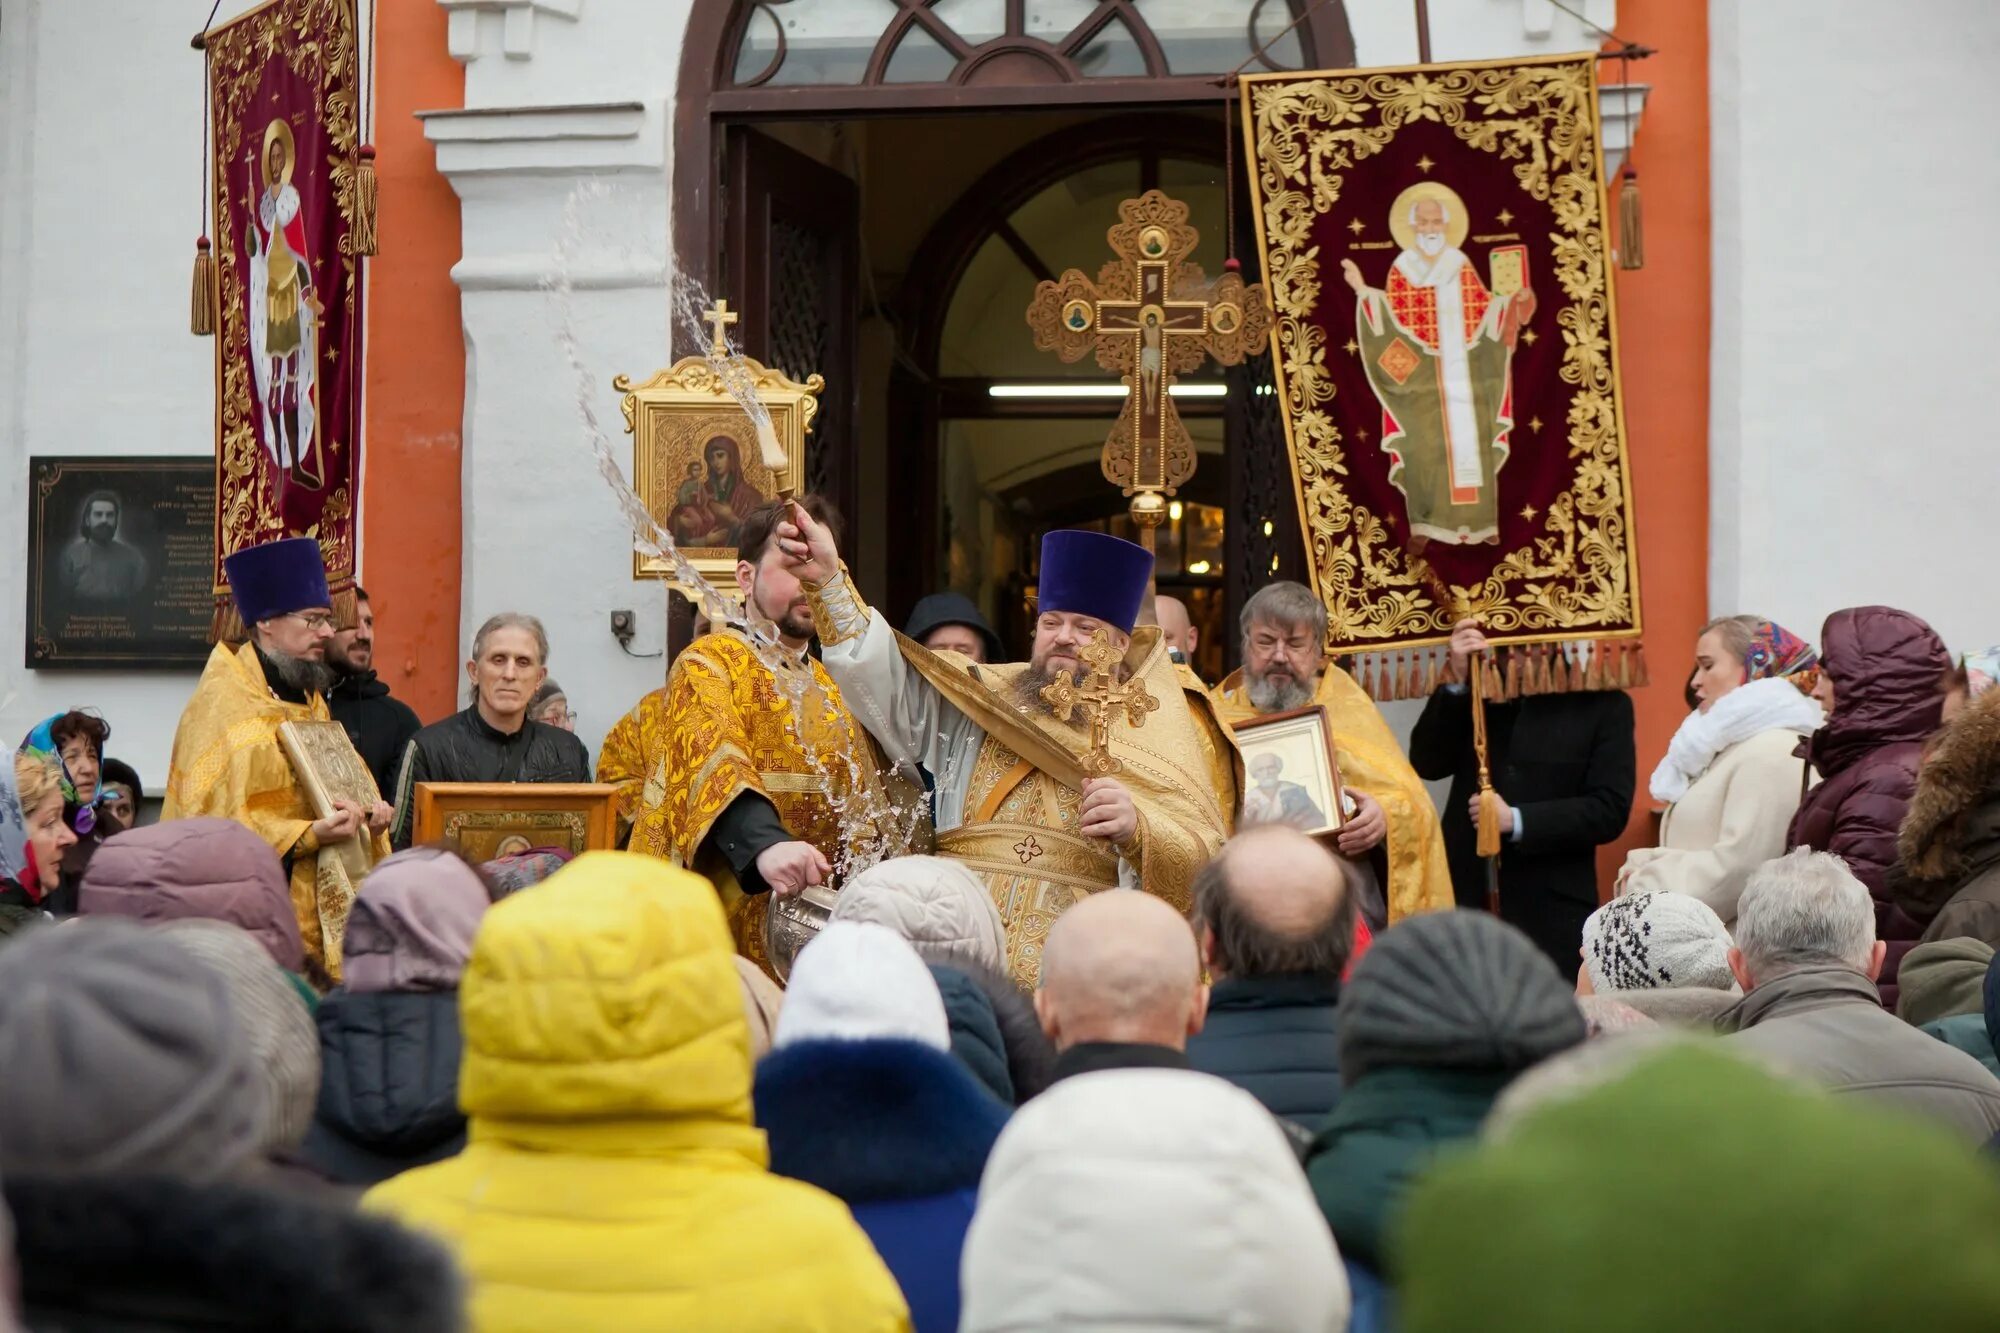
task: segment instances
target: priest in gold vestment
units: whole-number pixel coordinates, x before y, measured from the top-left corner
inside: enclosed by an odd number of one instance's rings
[[[1433,802],[1375,704],[1344,670],[1326,660],[1327,612],[1311,590],[1293,581],[1268,584],[1245,604],[1242,615],[1244,667],[1225,680],[1215,694],[1224,717],[1232,722],[1318,703],[1326,709],[1344,787],[1361,807],[1337,836],[1340,851],[1354,858],[1378,853],[1387,870],[1383,888],[1387,921],[1456,906],[1439,823]]]
[[[161,819],[210,816],[235,820],[255,832],[284,860],[308,965],[316,985],[339,982],[345,925],[357,890],[338,850],[344,839],[363,838],[377,860],[389,853],[387,832],[392,807],[380,800],[367,810],[340,799],[332,816],[318,818],[276,734],[281,722],[330,720],[323,694],[334,678],[323,653],[335,627],[320,548],[313,538],[293,538],[244,549],[225,559],[225,573],[250,641],[238,649],[216,645],[175,733]]]
[[[1055,918],[1083,896],[1114,888],[1143,889],[1186,911],[1194,874],[1221,847],[1225,824],[1192,716],[1156,627],[1133,631],[1153,558],[1144,549],[1101,533],[1051,531],[1042,544],[1037,625],[1030,663],[976,664],[955,653],[930,651],[894,633],[884,617],[864,604],[843,570],[830,532],[810,516],[779,526],[779,540],[812,596],[827,670],[892,763],[921,765],[932,775],[937,853],[960,861],[983,876],[1006,928],[1009,972],[1024,987],[1038,984],[1042,945]],[[1142,681],[1161,705],[1136,729],[1119,721],[1109,729],[1109,751],[1124,767],[1113,777],[1087,777],[1088,724],[1058,722],[1038,695],[1059,671],[1082,675],[1081,650],[1100,628],[1124,651],[1123,672]]]
[[[677,657],[666,688],[648,694],[607,739],[597,778],[620,787],[618,802],[633,824],[628,847],[696,870],[718,885],[740,952],[768,968],[763,935],[770,893],[785,897],[838,879],[852,862],[900,853],[916,820],[915,811],[892,808],[873,747],[847,710],[837,685],[807,652],[814,630],[812,606],[771,539],[773,525],[787,509],[775,501],[749,513],[740,529],[737,581],[749,608],[776,627],[780,644],[760,650],[744,628],[730,625],[697,639]]]

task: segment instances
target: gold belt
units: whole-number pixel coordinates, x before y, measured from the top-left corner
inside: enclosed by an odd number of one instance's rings
[[[937,833],[936,851],[980,873],[1043,880],[1091,892],[1118,886],[1117,858],[1104,843],[1041,826],[1004,822],[984,822]]]

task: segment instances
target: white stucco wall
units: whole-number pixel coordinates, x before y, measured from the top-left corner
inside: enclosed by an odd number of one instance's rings
[[[2000,473],[1984,402],[1994,379],[1992,349],[2000,335],[2000,282],[1982,258],[1982,242],[2000,206],[1990,129],[2000,98],[1990,70],[2000,53],[2000,9],[1986,0],[1933,0],[1919,22],[1871,0],[1713,0],[1710,6],[1714,274],[1710,602],[1715,613],[1760,613],[1814,636],[1829,610],[1882,601],[1924,615],[1959,652],[2000,640],[2000,615],[1987,574]]]
[[[200,195],[201,61],[188,42],[206,12],[150,0],[8,0],[0,17],[0,517],[6,533],[0,572],[0,740],[10,750],[35,721],[71,706],[96,705],[114,728],[109,751],[133,764],[151,793],[164,783],[173,730],[197,672],[28,671],[24,667],[27,459],[34,454],[212,455],[214,341],[189,334],[189,286]],[[225,0],[218,22],[248,8],[251,0]]]
[[[662,658],[627,656],[608,630],[612,609],[636,611],[635,653],[657,653],[665,640],[665,597],[661,583],[631,579],[631,535],[585,444],[576,377],[557,335],[560,313],[542,287],[556,270],[559,243],[573,287],[565,301],[600,422],[629,475],[631,451],[610,382],[617,373],[640,379],[668,363],[670,109],[688,0],[595,0],[567,7],[502,0],[445,0],[452,15],[450,53],[467,65],[465,106],[424,118],[439,166],[461,199],[463,258],[455,268],[467,344],[461,630],[467,640],[485,618],[504,609],[537,614],[550,632],[552,670],[577,714],[576,731],[595,756],[605,732],[643,694],[664,682]],[[579,188],[587,191],[573,236],[564,241],[564,208]]]

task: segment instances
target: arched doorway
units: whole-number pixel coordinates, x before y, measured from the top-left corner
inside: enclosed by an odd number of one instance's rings
[[[1020,557],[1041,525],[1099,521],[1123,505],[1095,470],[1112,409],[993,393],[1015,381],[1112,383],[1091,363],[1069,367],[1034,352],[1022,315],[1035,280],[1072,266],[1096,270],[1118,200],[1157,184],[1194,205],[1208,273],[1220,273],[1223,258],[1225,94],[1220,76],[1238,67],[1302,68],[1352,63],[1352,45],[1341,4],[1273,0],[741,0],[697,7],[685,42],[675,123],[673,244],[678,267],[745,312],[745,341],[752,354],[791,370],[817,369],[829,379],[808,476],[859,521],[852,561],[864,589],[895,619],[924,591],[967,583],[1003,622],[1031,573]],[[1162,555],[1218,624],[1240,603],[1250,573],[1292,572],[1300,550],[1281,430],[1262,364],[1208,376],[1213,397],[1179,402],[1207,455]],[[1227,553],[1205,558],[1226,512]],[[1010,549],[1015,557],[1011,584],[991,563]],[[1236,251],[1250,260],[1246,210]]]

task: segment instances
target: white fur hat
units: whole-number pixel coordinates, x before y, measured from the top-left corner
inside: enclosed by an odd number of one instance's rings
[[[791,973],[775,1030],[774,1046],[780,1048],[803,1041],[891,1039],[913,1040],[943,1052],[950,1049],[949,1027],[939,990],[929,971],[908,942],[888,928],[871,923],[831,921],[801,951]]]
[[[1006,970],[1005,931],[985,884],[961,863],[936,856],[907,856],[885,860],[855,876],[841,889],[830,917],[835,921],[864,921],[884,925],[912,944],[923,958],[939,963],[970,962],[995,973]]]

